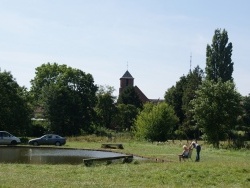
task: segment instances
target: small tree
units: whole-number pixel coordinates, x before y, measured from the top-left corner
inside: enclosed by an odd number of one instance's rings
[[[242,116],[243,121],[243,125],[240,130],[243,130],[246,134],[248,138],[249,141],[250,137],[250,95],[243,97],[243,118]]]
[[[125,130],[126,130],[130,131],[133,125],[139,110],[134,105],[128,104],[118,104],[117,107],[117,112],[114,119],[113,124],[116,130],[120,131]]]
[[[117,103],[120,104],[125,104],[125,105],[129,104],[133,105],[137,108],[142,108],[143,105],[141,100],[140,100],[139,96],[136,92],[134,88],[135,87],[129,86],[125,88],[123,92],[122,92],[118,98],[118,99]]]
[[[135,123],[135,127],[134,132],[136,137],[142,139],[144,139],[152,141],[165,141],[170,138],[170,134],[172,133],[173,129],[174,126],[178,123],[178,119],[176,116],[172,107],[166,103],[160,103],[156,105],[150,104],[152,103],[146,103],[143,109],[140,114],[139,114]]]

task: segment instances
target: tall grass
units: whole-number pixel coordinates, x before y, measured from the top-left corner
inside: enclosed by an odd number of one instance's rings
[[[138,142],[131,139],[114,141],[124,144],[124,150],[114,150],[125,153],[129,153],[150,158],[153,160],[147,161],[135,160],[131,163],[116,163],[108,165],[104,163],[87,167],[83,165],[42,165],[20,164],[0,164],[0,187],[92,187],[155,187],[157,188],[164,187],[250,187],[250,164],[249,160],[250,150],[234,150],[214,149],[208,145],[202,143],[201,162],[196,162],[188,161],[179,163],[177,155],[182,151],[181,145],[187,143],[178,141],[174,142],[160,143]],[[83,148],[94,149],[100,149],[102,143],[109,141],[106,137],[89,137],[68,138],[67,143],[65,147]],[[192,157],[195,158],[195,150]]]

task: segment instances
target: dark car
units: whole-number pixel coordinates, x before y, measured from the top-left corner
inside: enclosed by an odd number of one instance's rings
[[[52,134],[45,134],[47,135],[43,135],[42,137],[29,140],[28,144],[36,146],[41,145],[53,145],[60,146],[65,144],[66,142],[66,138],[62,137],[58,135]]]

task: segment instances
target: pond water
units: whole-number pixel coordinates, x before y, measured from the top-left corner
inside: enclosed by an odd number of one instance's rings
[[[119,156],[124,156],[124,154],[112,152],[104,151],[88,150],[74,149],[56,148],[34,147],[0,147],[0,163],[14,163],[37,164],[71,164],[75,165],[83,163],[83,159],[92,158],[114,157]]]

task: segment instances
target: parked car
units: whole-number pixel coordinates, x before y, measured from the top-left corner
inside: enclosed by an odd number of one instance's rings
[[[47,135],[43,135],[42,137],[29,140],[28,144],[36,146],[41,145],[53,145],[60,146],[65,144],[66,142],[66,138],[60,136],[55,134],[45,134]]]
[[[20,139],[14,136],[8,132],[6,131],[0,131],[0,145],[16,145],[21,143]]]

